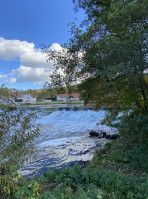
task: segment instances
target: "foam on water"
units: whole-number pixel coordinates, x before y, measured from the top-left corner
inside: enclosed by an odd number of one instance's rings
[[[40,126],[40,137],[36,139],[34,143],[37,150],[37,160],[27,164],[25,169],[20,172],[24,175],[29,176],[38,175],[42,173],[45,166],[45,169],[56,167],[60,167],[65,164],[70,163],[77,161],[87,161],[92,159],[96,147],[102,147],[106,143],[110,141],[104,138],[100,139],[96,138],[89,138],[89,130],[102,130],[108,133],[114,133],[114,130],[104,125],[97,125],[105,116],[105,110],[96,111],[90,110],[86,110],[84,111],[57,111],[49,114],[49,115],[40,117],[36,120],[36,124]]]
[[[79,134],[83,133],[87,133],[91,130],[103,130],[109,132],[107,133],[112,133],[112,130],[104,125],[97,125],[105,116],[105,112],[104,110],[98,111],[89,110],[85,111],[57,111],[52,113],[37,120],[37,123],[49,129],[47,130],[50,131],[50,135],[51,137],[56,135],[61,136],[67,134],[69,137],[71,133],[72,134],[78,133]]]
[[[57,139],[53,139],[41,142],[42,143],[38,144],[39,147],[43,147],[54,146],[62,145],[63,143],[75,140],[75,141],[79,138],[77,137],[71,137],[67,138],[63,138]]]
[[[48,115],[43,117],[37,121],[37,122],[41,124],[45,124],[54,123],[58,121],[59,122],[65,123],[75,122],[79,123],[83,122],[83,123],[87,122],[91,123],[94,122],[98,122],[98,120],[103,119],[105,115],[105,111],[104,110],[98,111],[89,110],[83,111],[67,111],[63,110],[65,111],[57,111],[52,113]]]

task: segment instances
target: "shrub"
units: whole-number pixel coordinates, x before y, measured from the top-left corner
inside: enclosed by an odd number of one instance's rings
[[[146,177],[133,177],[127,176],[118,172],[100,169],[98,168],[83,168],[83,169],[78,165],[77,165],[73,168],[66,168],[62,170],[58,170],[58,172],[54,169],[55,173],[53,180],[51,177],[49,182],[55,182],[59,183],[63,187],[72,187],[76,189],[75,195],[74,195],[77,199],[79,194],[80,197],[79,191],[80,192],[82,192],[81,196],[83,197],[81,198],[88,198],[91,193],[91,197],[94,193],[94,196],[89,198],[97,198],[96,194],[100,194],[100,198],[102,197],[101,192],[106,198],[115,199],[146,199],[148,196],[148,178]],[[54,190],[54,194],[55,194],[59,191],[59,187],[56,187],[58,188]],[[102,191],[102,192],[97,188],[95,187],[100,187]],[[46,178],[46,182],[48,182],[48,179],[47,179],[44,174],[44,178]],[[63,188],[65,195],[66,193],[65,188]],[[49,169],[47,176],[51,172]],[[60,192],[61,194],[64,192]],[[60,191],[62,190],[61,188]],[[71,195],[71,190],[70,193]]]

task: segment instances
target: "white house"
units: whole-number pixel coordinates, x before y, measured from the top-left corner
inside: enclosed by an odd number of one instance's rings
[[[64,93],[66,94],[59,94],[57,97],[57,101],[75,101],[80,100],[80,94],[79,93],[75,93],[69,94],[71,95]]]
[[[36,101],[36,96],[35,96],[31,94],[26,93],[28,94],[26,94],[18,93],[15,99],[15,102],[28,103],[35,103]]]

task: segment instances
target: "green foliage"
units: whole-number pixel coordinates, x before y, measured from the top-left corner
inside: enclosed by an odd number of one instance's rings
[[[31,189],[29,189],[30,185],[30,182],[20,189],[16,194],[17,198],[29,198],[33,197],[33,193],[40,194],[35,197],[41,199],[51,198],[52,199],[87,199],[88,198],[97,199],[147,199],[148,195],[148,176],[142,177],[138,177],[125,175],[118,172],[103,169],[99,168],[81,168],[78,164],[73,168],[67,168],[60,170],[61,169],[55,170],[48,170],[41,178],[38,182],[43,189],[39,191],[38,189],[34,188],[34,183],[31,183]],[[51,183],[56,183],[56,187],[51,190],[44,190],[44,185],[48,186],[48,182],[50,186]]]
[[[137,136],[131,137],[131,135],[123,136],[122,135],[119,139],[108,144],[102,149],[98,150],[95,155],[91,164],[92,167],[100,167],[108,169],[112,169],[116,170],[120,172],[121,171],[124,173],[129,173],[132,175],[146,175],[148,170],[148,158],[147,160],[148,148],[147,150],[148,142],[147,135],[143,136],[145,135],[140,136],[140,134],[137,134]]]
[[[30,181],[28,185],[28,183],[23,184],[25,185],[20,188],[19,189],[15,194],[15,198],[18,199],[34,199],[38,198],[38,197],[40,194],[40,187],[38,182],[36,181],[31,181],[31,183]]]
[[[117,128],[123,137],[118,141],[122,142],[109,149],[109,155],[103,152],[108,149],[103,149],[100,153],[98,158],[103,166],[105,166],[106,161],[116,167],[116,164],[121,165],[126,165],[129,169],[140,170],[143,172],[147,171],[148,167],[147,155],[148,153],[148,124],[148,77],[147,73],[148,69],[147,52],[148,46],[148,42],[147,38],[148,34],[148,7],[147,0],[129,0],[125,1],[121,0],[116,1],[112,0],[100,1],[93,0],[89,1],[85,0],[74,0],[75,7],[76,11],[80,8],[84,10],[86,14],[86,18],[78,28],[73,22],[71,25],[71,31],[72,37],[64,46],[63,51],[58,52],[48,51],[49,59],[53,58],[56,64],[64,68],[64,73],[67,78],[72,76],[69,81],[71,84],[74,80],[82,83],[79,86],[82,97],[86,103],[92,103],[97,110],[103,107],[108,113],[102,123],[109,126]],[[56,83],[57,75],[53,76],[54,85]],[[58,80],[63,82],[58,75]],[[71,183],[69,178],[67,182]]]
[[[33,148],[32,148],[31,144],[34,138],[38,136],[38,127],[37,127],[33,124],[33,120],[37,117],[36,116],[33,112],[28,112],[23,109],[18,110],[17,108],[5,107],[7,108],[1,109],[0,116],[0,168],[5,168],[8,173],[9,169],[14,170],[21,166],[24,161],[28,159],[27,153],[31,155],[32,151]],[[5,172],[4,172],[0,169],[1,171],[1,175],[5,174]]]
[[[23,180],[22,176],[16,172],[14,172],[10,174],[0,175],[0,189],[1,187],[0,194],[1,198],[4,199],[2,198],[6,199],[14,196],[15,192],[19,190],[19,186],[22,184]]]
[[[48,197],[52,199],[57,199],[55,198],[64,199],[71,199],[72,197],[72,189],[69,187],[62,185],[64,184],[60,184],[54,189],[53,193],[50,193]],[[42,195],[41,198],[44,198]]]
[[[107,1],[103,4],[102,1],[89,1],[81,0],[77,5],[85,10],[88,15],[88,20],[93,20],[87,28],[85,33],[75,33],[74,35],[75,41],[70,43],[71,49],[74,43],[79,49],[83,48],[86,53],[83,58],[85,64],[83,74],[87,72],[92,73],[91,77],[86,80],[82,86],[84,93],[88,96],[88,100],[95,102],[97,109],[101,106],[112,108],[111,112],[116,111],[116,112],[133,110],[140,115],[147,113],[148,94],[147,85],[144,72],[148,68],[146,59],[147,53],[147,39],[146,41],[147,29],[148,7],[146,1],[121,1],[123,0],[115,1]],[[138,9],[139,10],[138,15],[134,15]]]
[[[78,188],[75,192],[74,194],[73,191],[71,187],[68,187],[62,184],[60,184],[60,185],[56,187],[56,188],[52,193],[50,192],[46,192],[42,194],[39,198],[42,199],[49,199],[47,198],[54,199],[90,199],[88,198],[97,199],[102,199],[102,192],[101,190],[96,188],[97,187],[93,185],[86,189],[85,189],[81,187]]]
[[[135,138],[131,139],[128,135],[126,138],[127,140],[122,143],[123,145],[119,144],[116,149],[113,156],[116,161],[117,162],[126,164],[131,170],[138,170],[142,172],[147,172],[148,170],[148,161],[147,157],[148,151],[147,145],[148,147],[148,140],[147,136],[140,138],[140,136],[137,136],[137,138]],[[139,138],[138,142],[136,139],[139,137]]]
[[[126,162],[129,166],[132,169],[136,170],[147,171],[148,169],[148,161],[147,157],[148,153],[148,126],[148,116],[146,115],[138,116],[134,114],[129,114],[131,115],[121,116],[122,118],[118,124],[115,125],[117,125],[121,135],[123,135],[123,138],[118,141],[117,140],[118,144],[117,146],[114,150],[114,159],[119,162]]]
[[[12,102],[8,101],[5,98],[6,104],[6,106],[0,108],[0,195],[2,195],[2,198],[7,198],[11,197],[18,187],[19,181],[20,181],[20,177],[17,173],[16,171],[23,165],[24,161],[28,161],[29,159],[33,153],[33,147],[32,143],[35,137],[39,136],[39,131],[38,127],[34,124],[34,119],[36,119],[36,114],[30,111],[30,112],[24,109],[18,109]],[[0,97],[1,95],[3,93],[0,93]]]
[[[81,170],[81,176],[80,173],[79,172],[75,174],[75,177],[73,177],[73,173],[77,172],[72,170],[71,169],[72,175],[71,173],[72,176],[73,184],[77,186],[78,187],[80,186],[85,187],[89,187],[91,183],[97,186],[101,186],[101,188],[107,192],[109,192],[111,197],[112,197],[112,195],[116,197],[114,198],[128,198],[128,195],[133,195],[133,198],[137,198],[138,199],[146,197],[148,193],[147,182],[147,178],[133,178],[127,177],[119,173],[114,172],[110,171],[105,171],[100,169],[96,169],[86,168]],[[59,178],[57,180],[61,181],[61,179],[63,183],[67,183],[67,179],[63,178],[64,179]],[[77,181],[77,174],[80,175],[79,177],[79,181]]]
[[[75,82],[81,82],[80,89],[82,96],[86,103],[90,102],[94,104],[96,109],[104,107],[111,113],[117,116],[120,111],[126,114],[131,110],[137,115],[146,115],[148,111],[148,92],[147,71],[148,67],[147,56],[147,32],[148,26],[147,22],[148,18],[148,7],[147,0],[139,1],[141,0],[133,1],[135,0],[125,1],[121,0],[115,1],[114,0],[102,1],[90,0],[92,1],[80,0],[75,0],[74,2],[77,9],[82,8],[86,14],[86,18],[78,28],[74,23],[72,23],[71,32],[72,36],[65,46],[60,52],[56,52],[47,50],[50,59],[54,60],[57,67],[57,71],[52,75],[53,84],[59,86],[56,82],[64,82],[64,81],[57,72],[60,67],[64,70],[64,78],[67,78],[67,84],[69,85]]]
[[[4,83],[0,88],[0,97],[3,96],[4,97],[8,97],[9,95],[9,89],[5,87]]]
[[[129,114],[131,115],[121,116],[121,120],[118,124],[118,127],[121,133],[121,134],[126,135],[130,135],[134,137],[138,137],[140,140],[138,141],[141,141],[142,138],[144,140],[146,138],[147,141],[147,138],[144,136],[147,136],[148,134],[148,115],[142,115],[140,116],[133,113]]]
[[[48,170],[48,172],[44,173],[42,177],[40,179],[42,183],[44,183],[48,182],[49,183],[56,182],[56,176],[57,176],[62,172],[60,170],[56,169],[52,169]]]

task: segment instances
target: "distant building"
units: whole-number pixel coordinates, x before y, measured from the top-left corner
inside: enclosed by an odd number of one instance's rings
[[[32,103],[36,102],[36,96],[31,94],[26,94],[18,93],[16,97],[15,98],[15,102],[22,103]]]
[[[57,101],[75,101],[80,100],[80,94],[79,93],[75,93],[69,94],[71,95],[64,93],[66,94],[59,94],[57,97]]]

